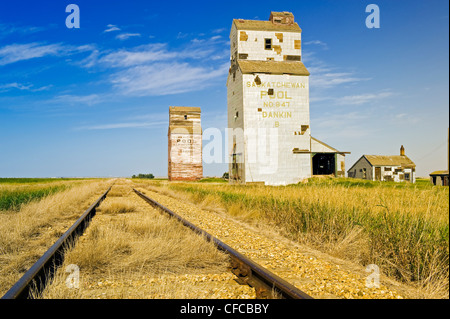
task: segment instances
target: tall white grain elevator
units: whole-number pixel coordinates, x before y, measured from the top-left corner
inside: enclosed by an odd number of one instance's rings
[[[227,83],[228,123],[229,131],[228,143],[230,160],[229,172],[231,183],[262,183],[266,185],[284,185],[296,183],[313,175],[326,175],[345,176],[345,152],[341,152],[311,137],[309,98],[309,72],[302,62],[301,39],[302,31],[290,12],[271,12],[269,21],[234,19],[230,34],[230,46],[231,62]]]

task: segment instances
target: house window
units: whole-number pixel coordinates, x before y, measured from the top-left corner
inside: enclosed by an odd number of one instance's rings
[[[272,48],[272,39],[270,38],[266,38],[265,41],[265,49],[267,50],[271,50]]]
[[[187,115],[184,115],[184,119],[187,120]]]
[[[274,95],[274,89],[273,88],[269,88],[268,91],[268,95]]]
[[[387,171],[392,171],[392,168],[390,167],[384,167],[384,171],[386,172]]]
[[[410,180],[410,173],[405,173],[404,175],[404,179],[408,181]]]

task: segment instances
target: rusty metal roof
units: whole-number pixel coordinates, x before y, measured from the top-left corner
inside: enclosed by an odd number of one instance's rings
[[[170,106],[169,111],[170,113],[175,112],[201,112],[201,108],[199,107],[194,107],[176,106]]]
[[[233,19],[233,24],[236,25],[237,30],[263,31],[274,31],[297,32],[301,32],[301,29],[297,23],[289,24],[277,24],[270,21],[249,20],[239,19]]]
[[[267,61],[245,60],[238,60],[239,66],[243,74],[261,73],[280,74],[287,74],[309,76],[310,74],[309,72],[302,62],[275,61]]]

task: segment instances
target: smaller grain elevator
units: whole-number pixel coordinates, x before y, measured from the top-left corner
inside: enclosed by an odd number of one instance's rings
[[[203,177],[202,156],[202,139],[201,116],[201,109],[198,107],[180,107],[170,106],[169,111],[168,149],[168,177],[169,181],[179,180],[182,181],[198,180]]]

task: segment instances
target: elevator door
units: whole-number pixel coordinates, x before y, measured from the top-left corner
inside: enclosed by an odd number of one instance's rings
[[[313,175],[334,175],[336,167],[335,166],[335,154],[333,153],[318,153],[313,156]]]

